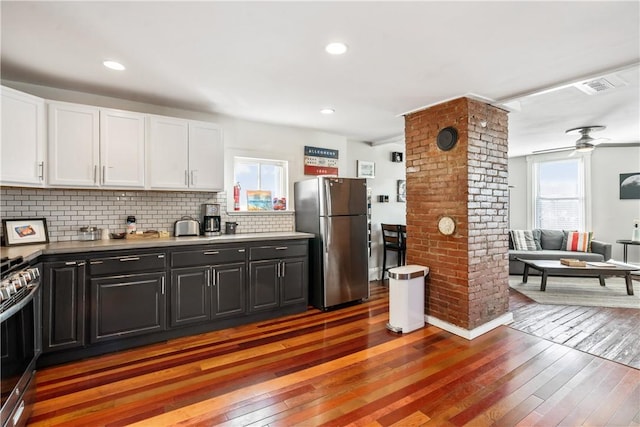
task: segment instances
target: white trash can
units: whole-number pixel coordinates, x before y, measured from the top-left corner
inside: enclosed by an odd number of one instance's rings
[[[423,327],[425,323],[424,318],[424,277],[430,272],[428,267],[413,265],[407,265],[389,269],[389,323],[387,323],[387,329],[397,333],[407,333]]]

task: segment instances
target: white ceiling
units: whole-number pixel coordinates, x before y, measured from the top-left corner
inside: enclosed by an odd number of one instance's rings
[[[566,129],[583,125],[606,125],[607,129],[595,136],[609,138],[610,143],[640,142],[640,92],[638,64],[640,60],[640,1],[528,2],[517,1],[383,2],[158,2],[1,2],[1,71],[3,80],[33,83],[206,112],[212,112],[253,120],[317,129],[373,143],[394,139],[404,131],[403,113],[460,96],[476,95],[497,105],[540,90],[616,71],[630,85],[591,97],[572,87],[516,100],[520,109],[509,114],[509,156],[522,155],[535,150],[574,144],[577,136],[563,134]],[[350,48],[344,56],[330,56],[323,50],[328,41],[343,40]],[[120,60],[128,70],[116,73],[101,66],[104,59]],[[332,116],[318,114],[324,106],[337,110]]]

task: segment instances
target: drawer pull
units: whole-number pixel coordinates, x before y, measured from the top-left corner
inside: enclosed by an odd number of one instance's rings
[[[120,262],[135,261],[137,261],[141,259],[138,257],[129,257],[127,258],[119,258]]]
[[[219,254],[219,251],[206,251],[205,250],[204,255],[215,255]]]
[[[103,264],[103,261],[90,261],[90,264],[93,265],[99,264]]]
[[[245,253],[245,249],[239,249],[238,252],[241,253]]]
[[[275,250],[286,250],[289,248],[287,247],[276,247]]]
[[[165,258],[165,255],[163,254],[159,254],[161,255],[158,255],[159,260],[161,258]]]
[[[65,262],[65,265],[75,265],[78,263],[75,261],[71,261],[69,262]]]

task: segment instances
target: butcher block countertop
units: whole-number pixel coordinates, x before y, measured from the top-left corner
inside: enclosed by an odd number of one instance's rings
[[[223,235],[211,237],[200,236],[188,237],[177,237],[142,239],[117,239],[86,241],[68,241],[37,245],[30,245],[6,247],[0,247],[0,256],[12,258],[21,256],[27,261],[34,259],[42,255],[53,255],[71,253],[78,253],[130,249],[165,247],[211,244],[236,243],[276,240],[308,239],[314,237],[314,234],[299,232],[273,232],[269,233],[247,233],[231,235]]]

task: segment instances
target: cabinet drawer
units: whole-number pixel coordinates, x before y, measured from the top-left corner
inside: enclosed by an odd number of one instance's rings
[[[233,248],[210,248],[198,250],[193,250],[177,252],[173,252],[171,255],[171,267],[182,267],[210,265],[233,262],[244,262],[246,257],[246,249],[243,247],[237,247]]]
[[[286,257],[292,257],[307,256],[307,244],[293,243],[283,242],[285,243],[273,245],[252,247],[250,249],[250,260],[275,259]]]
[[[89,274],[93,276],[100,275],[118,275],[141,271],[158,270],[164,270],[166,266],[165,253],[152,253],[154,254],[133,255],[99,258],[94,258],[89,261]]]

